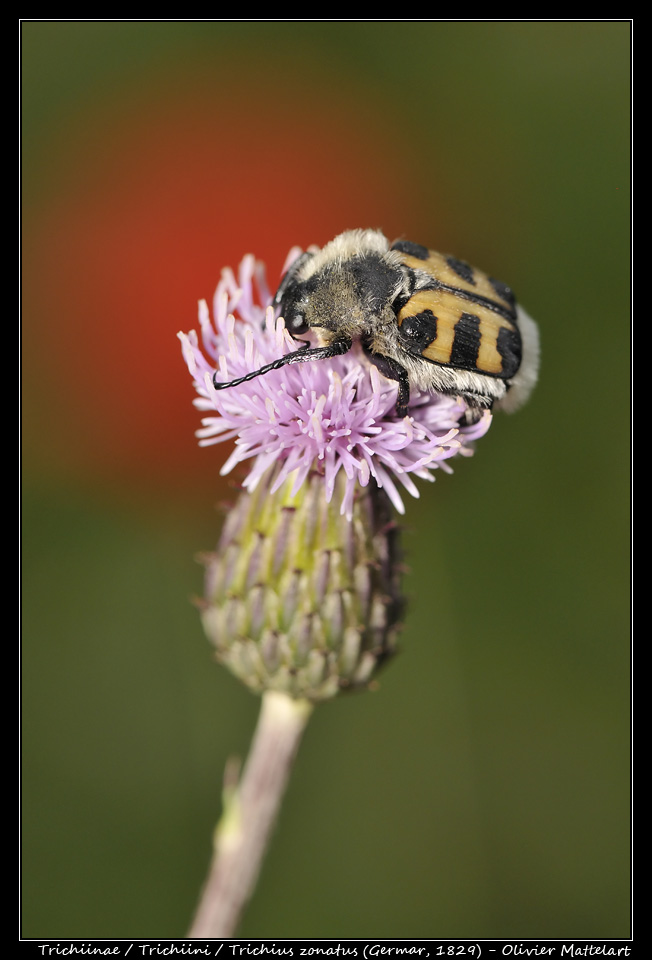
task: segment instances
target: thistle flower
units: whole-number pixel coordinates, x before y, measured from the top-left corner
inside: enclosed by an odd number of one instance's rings
[[[332,501],[338,474],[346,476],[337,508],[350,519],[356,490],[373,484],[384,491],[399,514],[405,510],[398,484],[414,497],[420,496],[414,478],[432,481],[437,467],[450,473],[449,458],[472,453],[471,442],[487,432],[492,418],[487,411],[475,425],[459,427],[466,405],[458,399],[434,393],[412,392],[408,417],[398,419],[395,414],[397,384],[385,378],[355,350],[330,360],[290,365],[225,391],[214,390],[213,375],[224,381],[235,379],[298,348],[285,329],[282,318],[275,319],[262,265],[249,256],[242,261],[237,282],[231,270],[225,270],[214,297],[214,323],[204,300],[199,307],[201,342],[195,331],[180,335],[184,357],[198,394],[194,405],[205,414],[198,435],[203,446],[235,439],[235,448],[220,471],[224,476],[243,461],[253,461],[243,485],[251,493],[270,466],[279,465],[270,493],[274,493],[291,477],[294,494],[313,471],[323,476],[325,500]],[[285,267],[299,254],[295,249]]]
[[[239,498],[227,517],[217,551],[208,557],[201,619],[219,660],[263,699],[259,722],[241,781],[225,783],[225,807],[216,834],[214,858],[189,936],[199,938],[233,936],[241,911],[252,892],[278,811],[301,734],[313,705],[344,690],[367,685],[394,650],[402,613],[398,528],[391,514],[405,512],[400,487],[417,498],[416,480],[433,480],[436,468],[450,472],[449,459],[472,453],[472,441],[485,434],[492,420],[488,411],[473,425],[459,426],[467,407],[456,398],[411,390],[407,417],[396,416],[397,387],[354,350],[333,359],[287,365],[223,391],[214,389],[213,378],[229,383],[297,349],[281,318],[274,315],[262,265],[249,256],[242,261],[237,278],[225,269],[214,297],[212,320],[205,301],[199,307],[199,333],[178,334],[197,394],[194,404],[204,415],[198,435],[202,446],[236,441],[220,473],[226,474],[243,462],[249,466]],[[293,250],[285,268],[300,254]]]
[[[395,413],[397,386],[354,351],[336,358],[286,366],[223,391],[213,388],[214,374],[226,383],[298,348],[274,313],[262,265],[249,256],[242,261],[237,282],[231,270],[224,270],[214,298],[212,322],[206,302],[199,305],[200,340],[195,331],[180,335],[184,356],[197,392],[196,407],[206,413],[198,434],[203,447],[235,439],[234,448],[220,472],[225,475],[240,463],[249,463],[242,494],[228,517],[216,552],[208,557],[202,620],[219,660],[255,692],[272,690],[313,702],[332,697],[341,689],[368,685],[377,667],[394,652],[403,608],[399,587],[400,553],[392,511],[405,512],[399,486],[416,498],[420,493],[413,479],[432,480],[437,467],[450,472],[449,458],[472,453],[471,441],[484,434],[492,421],[488,412],[474,425],[459,427],[466,406],[454,397],[412,391],[408,416],[400,418]]]

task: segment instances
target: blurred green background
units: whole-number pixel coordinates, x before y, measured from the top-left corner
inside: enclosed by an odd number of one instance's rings
[[[629,220],[630,22],[317,21],[23,22],[23,632],[23,935],[27,938],[183,938],[205,875],[226,759],[247,749],[259,703],[213,661],[190,598],[202,590],[196,553],[214,547],[221,522],[214,505],[232,493],[218,472],[226,451],[196,446],[197,415],[175,332],[196,327],[197,300],[211,297],[222,268],[251,251],[266,261],[273,286],[290,245],[325,242],[342,229],[368,225],[455,254],[509,283],[542,328],[542,380],[529,405],[513,417],[498,416],[473,457],[408,504],[405,528],[410,606],[401,654],[383,673],[379,690],[322,705],[311,719],[261,881],[240,930],[242,937],[621,938],[629,935]]]

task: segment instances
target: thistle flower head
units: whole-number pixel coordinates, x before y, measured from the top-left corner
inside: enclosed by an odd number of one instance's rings
[[[273,311],[262,264],[249,255],[241,263],[237,279],[229,269],[224,271],[214,296],[212,320],[205,300],[199,306],[199,332],[180,333],[183,353],[197,393],[194,405],[205,414],[198,435],[201,446],[235,440],[235,447],[220,471],[227,475],[239,462],[252,462],[243,487],[251,492],[271,466],[277,466],[272,494],[290,479],[295,493],[314,470],[322,474],[327,502],[333,498],[338,474],[346,477],[338,510],[350,519],[356,489],[373,483],[383,489],[398,512],[405,512],[399,485],[416,498],[419,494],[414,478],[433,481],[436,468],[451,472],[447,461],[454,456],[472,454],[471,442],[486,433],[492,420],[488,411],[472,426],[459,426],[467,407],[460,399],[412,390],[408,417],[396,418],[397,384],[387,379],[355,348],[341,357],[286,366],[226,390],[215,390],[212,377],[225,382],[236,379],[297,349],[297,345]],[[287,259],[286,268],[299,253],[295,248]]]
[[[208,556],[201,620],[219,660],[255,692],[271,690],[315,702],[330,698],[342,690],[367,686],[379,668],[394,652],[402,614],[399,531],[391,516],[391,504],[400,514],[405,510],[399,487],[418,497],[415,478],[431,480],[437,467],[449,471],[448,459],[473,452],[470,442],[485,433],[492,419],[488,411],[472,426],[459,426],[467,407],[459,399],[411,390],[408,417],[396,415],[397,385],[380,374],[355,347],[340,357],[285,365],[227,389],[216,390],[213,381],[230,383],[298,349],[280,317],[275,316],[262,265],[249,256],[242,261],[237,278],[225,269],[215,294],[212,319],[205,301],[199,307],[200,333],[178,334],[197,394],[194,404],[205,414],[198,435],[203,446],[233,440],[234,448],[221,470],[224,475],[244,461],[250,465],[243,489],[228,516],[216,552]],[[300,252],[293,250],[286,268]]]

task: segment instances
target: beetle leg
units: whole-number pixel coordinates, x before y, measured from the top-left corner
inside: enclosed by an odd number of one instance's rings
[[[323,347],[309,348],[303,347],[295,352],[286,355],[260,368],[232,381],[222,382],[217,380],[217,372],[213,378],[213,386],[217,390],[235,386],[271,371],[290,364],[330,358],[344,354],[351,349],[352,341],[348,338],[340,338]]]
[[[398,383],[398,390],[396,408],[396,415],[401,418],[407,416],[410,393],[410,386],[407,371],[396,361],[386,356],[372,352],[368,343],[363,341],[362,346],[369,359],[379,370],[384,376]]]

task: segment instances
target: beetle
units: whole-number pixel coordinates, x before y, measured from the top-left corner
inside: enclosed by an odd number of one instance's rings
[[[212,378],[215,389],[231,387],[289,364],[327,359],[347,353],[357,341],[367,357],[385,377],[398,383],[396,415],[407,416],[411,389],[460,397],[467,405],[466,423],[477,421],[485,409],[515,410],[529,397],[538,375],[539,343],[537,325],[517,303],[511,288],[459,259],[402,239],[391,244],[379,230],[350,230],[341,234],[319,250],[310,250],[297,257],[284,275],[273,301],[293,339],[311,332],[316,345],[303,341],[300,349],[228,383]]]

